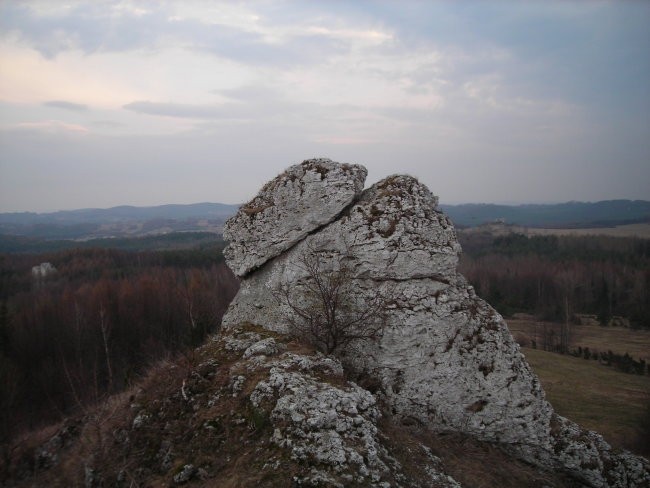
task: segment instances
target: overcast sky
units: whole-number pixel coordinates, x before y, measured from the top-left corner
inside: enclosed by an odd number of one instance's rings
[[[518,203],[625,198],[650,199],[650,1],[574,2],[432,2],[386,1],[324,2],[48,1],[39,2],[0,0],[0,212],[204,202],[240,203],[252,197],[263,183],[291,165],[312,157],[328,157],[337,161],[364,164],[369,170],[368,184],[394,173],[408,173],[422,180],[445,203],[478,202]]]

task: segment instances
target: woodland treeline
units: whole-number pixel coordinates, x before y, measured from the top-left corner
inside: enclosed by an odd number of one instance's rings
[[[50,423],[129,385],[151,364],[167,356],[181,353],[202,342],[207,334],[218,329],[223,314],[238,288],[238,281],[223,262],[220,246],[191,250],[132,252],[101,249],[79,249],[39,255],[0,254],[0,444],[22,430]],[[43,262],[50,262],[58,271],[43,278],[32,277],[31,267]]]
[[[573,318],[577,314],[593,314],[603,326],[611,325],[613,317],[619,316],[629,320],[631,328],[650,328],[650,239],[601,236],[527,236],[520,234],[496,236],[486,233],[461,232],[459,236],[463,250],[460,269],[481,296],[505,316],[518,312],[532,313],[544,320],[564,321]]]

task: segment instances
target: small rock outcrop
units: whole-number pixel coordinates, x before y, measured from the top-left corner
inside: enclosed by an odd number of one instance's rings
[[[57,270],[50,262],[44,262],[39,265],[33,266],[31,271],[32,275],[35,280],[42,280],[47,277],[57,272]]]
[[[650,484],[648,461],[628,454],[616,452],[596,433],[582,431],[578,426],[554,413],[535,374],[525,360],[501,316],[483,300],[457,271],[460,248],[452,222],[437,208],[437,200],[426,187],[410,176],[391,176],[360,192],[367,171],[359,165],[343,165],[319,158],[292,167],[268,184],[226,224],[226,237],[230,242],[225,252],[228,264],[242,279],[241,287],[222,322],[226,329],[250,322],[276,332],[287,332],[290,310],[277,297],[277,290],[298,285],[309,279],[304,267],[297,265],[306,253],[316,253],[325,266],[334,269],[344,260],[350,269],[360,304],[379,294],[391,297],[383,336],[346,360],[348,366],[359,375],[372,378],[380,384],[378,395],[394,417],[435,431],[464,432],[484,441],[497,442],[518,457],[539,466],[563,470],[590,486],[641,487]],[[297,416],[303,416],[302,407],[294,409]]]

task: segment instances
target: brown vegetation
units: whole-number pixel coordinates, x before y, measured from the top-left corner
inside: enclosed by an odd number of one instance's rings
[[[515,459],[500,448],[491,443],[479,441],[467,435],[455,433],[435,433],[416,425],[409,426],[400,424],[386,417],[380,424],[389,444],[397,458],[413,477],[426,480],[422,468],[432,461],[430,455],[438,457],[442,469],[465,487],[480,488],[498,487],[503,488],[576,488],[584,486],[560,472],[546,471]],[[428,454],[424,447],[429,449]]]
[[[105,395],[128,387],[145,366],[164,357],[200,343],[206,334],[218,328],[221,318],[238,287],[237,281],[218,256],[208,265],[165,264],[156,253],[133,253],[99,250],[65,252],[48,256],[2,256],[2,346],[0,350],[1,445],[23,428],[32,428],[56,421],[66,415],[103,399]],[[43,280],[33,282],[29,267],[43,258],[50,260],[59,271]]]
[[[635,328],[650,328],[650,240],[601,237],[596,238],[543,236],[529,238],[515,234],[499,237],[486,234],[473,234],[462,237],[463,254],[460,269],[475,288],[478,294],[505,316],[518,312],[527,312],[543,319],[565,322],[576,314],[595,314],[602,325],[608,325],[613,316],[624,316]]]
[[[290,449],[282,449],[272,442],[272,425],[263,408],[253,409],[248,396],[261,377],[253,375],[247,377],[239,394],[233,395],[231,387],[232,370],[241,355],[227,351],[220,342],[211,340],[190,354],[158,363],[128,391],[111,399],[106,406],[97,406],[63,424],[25,436],[12,452],[10,462],[3,466],[3,478],[12,480],[13,486],[76,486],[101,479],[105,486],[168,486],[175,484],[173,478],[190,465],[192,470],[191,485],[223,487],[266,487],[291,486],[294,475],[309,473],[310,466],[292,458]],[[542,470],[516,460],[496,446],[458,434],[435,434],[414,425],[402,425],[386,414],[379,423],[382,441],[390,449],[408,478],[424,486],[432,482],[426,467],[433,465],[439,470],[443,470],[467,487],[571,487],[576,485],[562,474]],[[64,436],[64,442],[50,451],[59,458],[51,466],[35,464],[48,441]],[[248,324],[242,329],[286,342],[287,338]],[[290,350],[296,348],[307,354],[314,352],[304,345],[289,343]]]

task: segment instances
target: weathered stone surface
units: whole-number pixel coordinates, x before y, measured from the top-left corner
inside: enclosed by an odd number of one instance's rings
[[[359,374],[372,376],[381,383],[380,396],[389,406],[392,415],[437,431],[455,431],[468,433],[482,440],[499,442],[519,457],[537,465],[566,471],[591,486],[642,486],[650,481],[647,461],[626,453],[614,453],[598,434],[585,432],[574,424],[555,415],[536,376],[525,360],[501,316],[478,296],[456,269],[460,250],[453,227],[447,218],[436,208],[437,200],[423,184],[408,176],[392,176],[372,186],[342,213],[277,256],[264,267],[246,276],[223,321],[226,329],[247,321],[280,332],[289,331],[287,318],[291,312],[277,294],[282,287],[295,287],[310,278],[300,263],[303,255],[317,254],[326,269],[335,269],[343,263],[352,271],[356,299],[360,308],[378,293],[391,298],[387,325],[379,342],[365,344],[346,358],[347,365]]]
[[[366,344],[354,360],[356,368],[381,379],[383,394],[397,416],[416,418],[422,424],[435,426],[436,430],[451,430],[469,432],[485,440],[513,443],[526,443],[547,438],[552,410],[546,401],[539,382],[524,359],[501,317],[478,297],[460,276],[447,274],[437,278],[420,278],[408,280],[356,278],[354,287],[357,291],[359,303],[367,302],[378,292],[391,297],[395,301],[388,315],[388,324],[378,345]],[[265,269],[244,280],[239,294],[231,306],[225,319],[226,326],[242,321],[255,323],[280,332],[288,332],[286,317],[290,312],[272,293],[283,284],[297,283],[307,277],[293,265],[306,249],[322,249],[318,245],[322,236],[328,242],[332,225],[321,233],[311,236]],[[333,247],[327,246],[325,255],[333,254]],[[358,261],[353,250],[352,262]]]
[[[614,450],[598,433],[581,429],[577,424],[554,413],[551,422],[551,452],[555,454],[554,458],[548,455],[549,451],[544,452],[539,455],[545,463],[550,466],[554,460],[577,474],[585,483],[595,487],[633,487],[638,488],[650,486],[650,464],[646,459],[633,455],[629,452]]]
[[[276,341],[272,338],[268,338],[259,341],[253,344],[244,351],[244,358],[248,358],[252,356],[259,355],[275,355],[284,350],[284,345],[276,343]]]
[[[327,159],[312,159],[291,167],[263,187],[255,198],[241,207],[236,215],[227,221],[224,227],[224,238],[230,243],[224,252],[229,267],[239,276],[243,276],[289,248],[302,239],[310,232],[331,221],[346,207],[358,197],[363,188],[367,172],[364,167],[357,165],[339,164]]]
[[[426,187],[413,178],[406,176],[392,176],[381,181],[365,191],[357,202],[330,224],[299,242],[290,250],[274,259],[272,265],[258,270],[242,281],[239,293],[231,304],[223,320],[224,326],[235,325],[246,321],[260,324],[270,329],[285,332],[287,311],[272,294],[283,284],[296,283],[307,278],[306,272],[297,263],[303,254],[314,251],[333,263],[344,256],[354,272],[355,278],[382,281],[391,280],[400,281],[424,278],[431,278],[441,283],[450,279],[455,279],[460,249],[453,226],[447,217],[436,208],[437,200]]]
[[[403,473],[403,467],[391,454],[390,450],[383,442],[378,423],[381,416],[375,396],[368,391],[343,378],[343,368],[339,360],[319,354],[313,355],[285,352],[275,356],[247,354],[252,348],[259,349],[272,343],[275,351],[286,350],[286,344],[267,337],[249,346],[232,368],[232,384],[242,378],[236,371],[247,371],[249,377],[260,378],[247,399],[260,417],[267,414],[273,431],[269,442],[288,452],[290,459],[303,465],[312,467],[309,473],[296,476],[292,479],[294,486],[371,486],[381,488],[393,486],[456,488],[461,486],[443,471],[440,461],[429,452],[423,465],[419,466],[420,476],[414,478]],[[240,348],[231,345],[245,343],[251,335],[231,328],[222,339],[228,350],[242,352]],[[236,395],[246,395],[240,387]]]
[[[402,280],[420,278],[441,278],[455,273],[461,249],[453,226],[447,217],[437,209],[437,199],[427,188],[411,176],[391,176],[370,187],[350,210],[321,233],[314,236],[310,245],[324,252],[329,247],[336,253],[348,252],[353,258],[352,263],[357,278],[370,278],[380,280]]]

